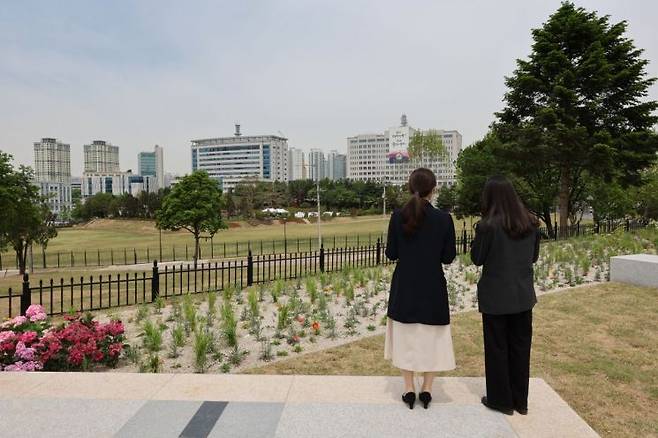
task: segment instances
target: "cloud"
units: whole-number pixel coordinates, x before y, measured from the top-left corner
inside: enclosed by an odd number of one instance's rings
[[[559,0],[495,2],[353,1],[262,1],[234,2],[29,2],[9,2],[0,13],[0,148],[14,154],[19,162],[33,163],[32,142],[51,135],[72,144],[72,174],[82,172],[82,144],[102,138],[120,146],[122,168],[136,168],[137,153],[160,143],[165,149],[165,169],[183,173],[190,170],[190,139],[232,134],[234,122],[240,121],[246,134],[285,133],[291,146],[306,148],[345,149],[345,137],[364,132],[382,131],[397,122],[404,111],[413,127],[459,129],[466,145],[482,136],[502,102],[505,75],[512,73],[516,59],[530,53],[530,28],[538,27],[559,4]],[[629,19],[631,35],[652,61],[658,56],[652,20],[658,10],[653,2],[590,1],[578,3],[613,15],[613,20]],[[656,75],[656,65],[650,64],[650,73]],[[651,97],[658,97],[654,86]]]

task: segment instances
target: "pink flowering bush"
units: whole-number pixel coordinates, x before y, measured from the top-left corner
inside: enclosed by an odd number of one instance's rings
[[[28,371],[43,370],[56,371],[87,370],[95,365],[116,366],[124,346],[124,327],[120,321],[113,321],[103,324],[93,320],[91,313],[84,316],[80,314],[65,316],[65,322],[55,327],[49,322],[46,313],[40,305],[32,305],[27,310],[25,316],[19,316],[0,324],[0,371]]]

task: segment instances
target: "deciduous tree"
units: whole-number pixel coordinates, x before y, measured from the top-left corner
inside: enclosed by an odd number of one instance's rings
[[[210,238],[220,230],[227,227],[221,216],[222,200],[222,195],[217,181],[209,177],[208,173],[201,171],[197,171],[184,177],[174,186],[169,194],[163,200],[161,209],[156,213],[156,224],[158,228],[175,231],[185,229],[193,235],[195,241],[194,260],[195,268],[199,257],[199,243],[202,233],[206,233]]]

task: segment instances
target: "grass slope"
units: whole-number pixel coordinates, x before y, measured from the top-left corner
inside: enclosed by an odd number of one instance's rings
[[[658,436],[658,368],[655,363],[658,353],[658,290],[611,283],[582,287],[542,296],[534,312],[534,336],[531,375],[545,379],[601,436],[619,437]],[[398,370],[383,359],[383,336],[375,336],[322,352],[302,356],[246,371],[252,374],[333,374],[356,375],[398,375]],[[480,315],[476,312],[454,315],[452,326],[458,369],[445,376],[483,376],[483,353]]]

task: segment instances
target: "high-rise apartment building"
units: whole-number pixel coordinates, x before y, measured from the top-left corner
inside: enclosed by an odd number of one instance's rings
[[[120,172],[119,159],[119,147],[113,145],[108,142],[100,140],[95,140],[90,144],[84,146],[84,172],[107,173],[113,173]]]
[[[308,169],[309,171],[308,178],[314,181],[321,180],[325,178],[326,162],[324,153],[322,150],[314,148],[315,149],[311,149],[308,155]]]
[[[34,153],[35,167],[34,182],[39,188],[41,196],[46,197],[48,205],[53,214],[59,216],[72,208],[71,193],[70,147],[70,145],[59,142],[54,138],[42,138],[42,141],[34,143]]]
[[[288,181],[288,165],[289,161],[287,139],[283,137],[274,135],[250,136],[241,136],[240,125],[236,125],[236,131],[234,136],[195,140],[191,141],[192,163],[192,171],[203,170],[219,181],[223,189],[231,189],[237,184],[242,181],[253,179],[268,181]]]
[[[138,175],[155,177],[157,183],[159,188],[164,188],[165,186],[163,162],[163,149],[156,144],[153,152],[140,152],[138,155]]]
[[[59,142],[54,138],[42,138],[42,141],[34,143],[35,163],[35,180],[40,181],[49,181],[70,184],[71,175],[70,156],[70,145]]]
[[[410,159],[408,152],[409,142],[418,130],[407,125],[407,118],[403,115],[399,126],[387,129],[383,134],[367,134],[347,138],[348,156],[348,179],[383,181],[391,184],[400,185],[406,183],[411,172],[417,167],[428,167],[436,173],[438,186],[454,184],[456,179],[456,161],[462,146],[462,136],[457,130],[434,130],[442,139],[445,149],[445,155],[441,157],[426,157],[414,159]]]
[[[305,154],[303,150],[296,148],[289,148],[288,153],[288,181],[307,179],[307,172],[306,165]]]
[[[340,180],[346,178],[346,155],[338,153],[336,150],[332,150],[326,155],[325,170],[325,177],[334,180]]]

